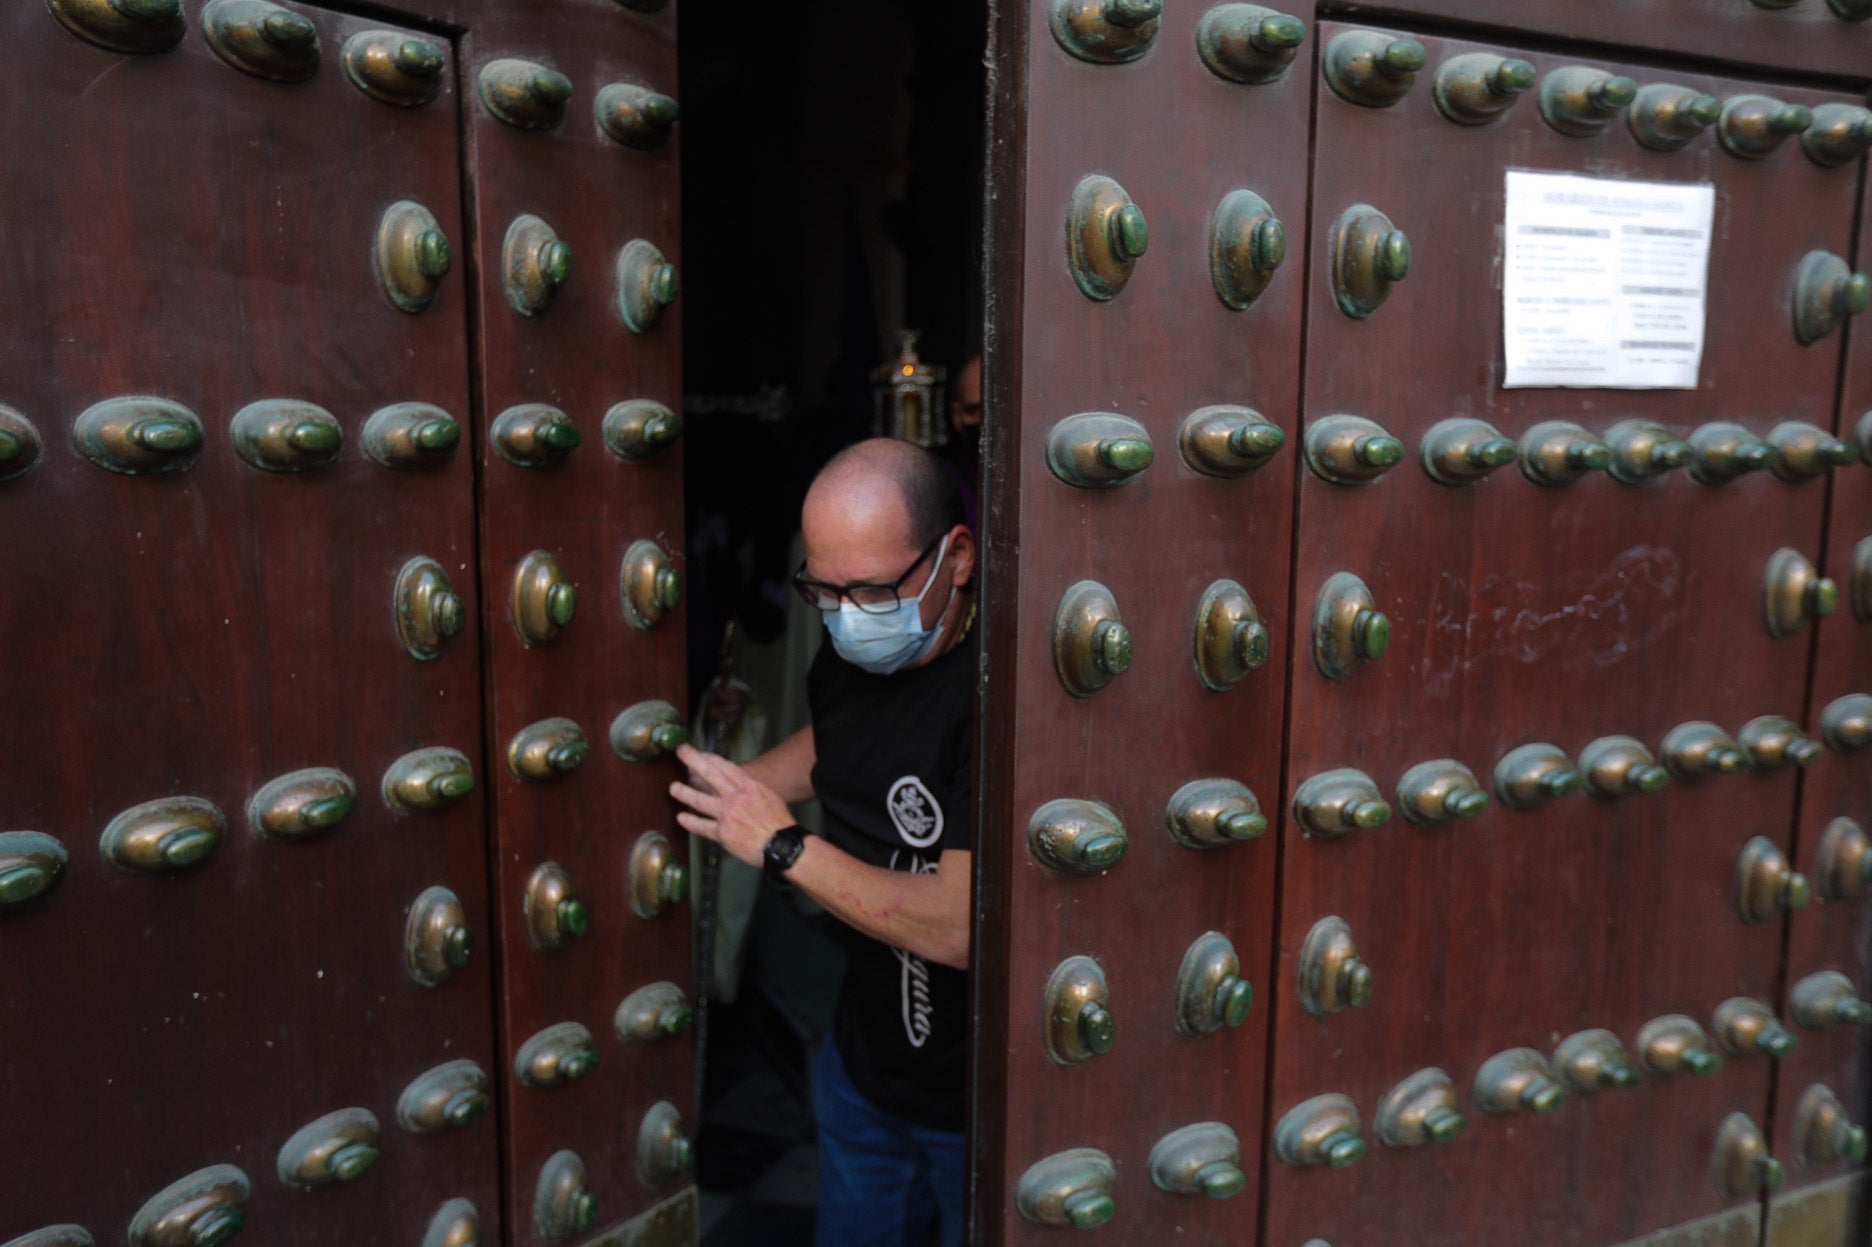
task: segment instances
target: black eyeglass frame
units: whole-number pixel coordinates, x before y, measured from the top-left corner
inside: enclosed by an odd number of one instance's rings
[[[929,542],[900,576],[888,584],[859,582],[836,585],[806,577],[804,561],[792,578],[793,585],[808,605],[823,612],[838,610],[840,601],[848,599],[864,613],[885,614],[895,610],[900,603],[902,586],[950,534],[948,529]],[[868,603],[854,596],[854,592],[866,590],[889,594],[889,600]],[[823,604],[829,599],[831,606]]]

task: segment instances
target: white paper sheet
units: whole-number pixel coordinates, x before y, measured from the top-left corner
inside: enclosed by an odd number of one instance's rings
[[[1503,291],[1504,387],[1696,388],[1703,345],[1709,252],[1714,200],[1713,185],[1639,182],[1509,169],[1506,175]]]

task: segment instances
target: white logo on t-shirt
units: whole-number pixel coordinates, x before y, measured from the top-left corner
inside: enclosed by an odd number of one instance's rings
[[[904,841],[913,847],[921,848],[933,845],[940,839],[944,825],[943,811],[934,796],[917,776],[908,775],[898,779],[890,788],[887,797],[887,809],[891,820]]]
[[[930,975],[928,965],[923,959],[901,949],[893,949],[900,962],[902,974],[901,988],[902,1018],[908,1041],[914,1047],[921,1048],[931,1033],[933,1018],[933,1002],[930,989]],[[919,855],[911,854],[903,868],[912,873],[925,874],[936,873],[936,863],[923,860]],[[892,869],[899,869],[899,855],[894,852],[888,865]],[[940,814],[937,821],[940,830]]]

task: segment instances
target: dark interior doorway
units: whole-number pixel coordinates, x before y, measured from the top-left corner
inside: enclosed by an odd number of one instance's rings
[[[800,505],[811,476],[834,451],[873,432],[873,371],[896,354],[901,329],[918,330],[920,357],[952,372],[979,349],[987,0],[933,6],[905,0],[800,0],[777,19],[771,4],[715,0],[686,14],[681,40],[687,530],[692,708],[699,709],[728,664],[741,704],[758,706],[712,744],[734,757],[769,746],[805,723],[804,676],[821,624],[791,593]],[[721,874],[712,998],[704,1014],[697,1177],[704,1194],[703,1241],[712,1245],[811,1243],[815,1176],[807,1065],[830,1020],[843,958],[828,920],[729,863]]]

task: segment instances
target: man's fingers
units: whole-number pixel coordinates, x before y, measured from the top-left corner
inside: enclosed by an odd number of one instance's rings
[[[671,796],[696,811],[712,818],[719,817],[721,810],[721,798],[679,781],[671,783],[669,790]]]
[[[708,786],[719,792],[738,785],[743,774],[742,769],[732,762],[718,755],[692,750],[691,755],[682,759],[692,772],[692,778],[699,777],[707,782]]]
[[[685,830],[711,840],[720,840],[716,820],[685,811],[679,811],[676,816],[678,822]]]

